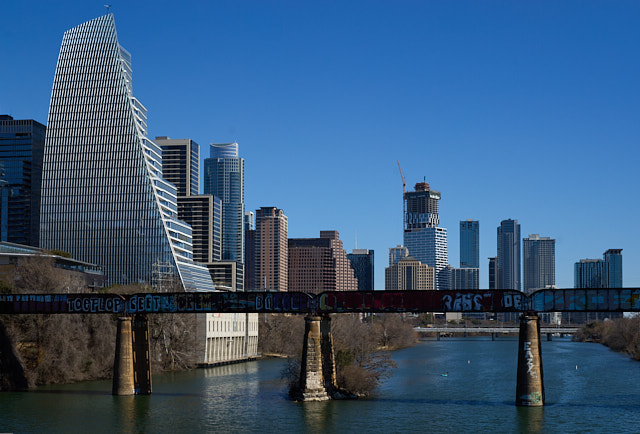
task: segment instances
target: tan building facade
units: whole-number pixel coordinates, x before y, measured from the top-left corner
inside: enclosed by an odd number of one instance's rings
[[[337,231],[320,231],[320,238],[289,239],[288,245],[289,249],[289,290],[313,293],[319,293],[327,291],[357,291],[358,284]]]
[[[254,285],[256,290],[288,291],[288,220],[283,210],[273,207],[262,207],[255,212],[255,225],[254,246],[255,250],[254,275],[255,280]]]
[[[408,256],[391,265],[385,269],[385,290],[435,290],[434,273],[434,268],[422,263],[411,256]]]

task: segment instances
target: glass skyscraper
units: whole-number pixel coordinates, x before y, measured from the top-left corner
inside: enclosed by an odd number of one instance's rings
[[[415,191],[404,193],[405,208],[404,225],[404,245],[408,250],[410,255],[422,263],[426,264],[435,269],[435,275],[436,289],[444,289],[448,287],[447,278],[448,273],[442,271],[448,266],[447,243],[447,228],[438,227],[439,221],[438,204],[441,197],[440,192],[431,189],[428,183],[422,182],[415,185]]]
[[[15,120],[9,115],[0,115],[0,241],[5,241],[38,247],[39,243],[40,208],[42,164],[45,139],[45,126],[33,120]]]
[[[244,227],[243,223],[244,213],[244,159],[238,157],[238,143],[226,143],[224,144],[211,144],[210,153],[210,158],[205,160],[204,189],[204,194],[211,194],[221,199],[223,208],[222,226],[223,238],[222,247],[223,251],[222,256],[223,261],[233,261],[242,263],[244,259]]]
[[[528,237],[523,239],[523,290],[527,293],[531,291],[555,285],[555,240],[548,237],[541,237],[537,234],[533,234]]]
[[[365,249],[353,249],[352,253],[348,254],[347,257],[350,262],[351,267],[354,271],[354,275],[358,280],[358,291],[367,291],[374,290],[374,260],[375,256],[373,250]]]
[[[497,248],[496,271],[496,281],[497,289],[502,289],[521,290],[521,278],[520,231],[520,226],[517,220],[503,220],[497,230]]]
[[[189,291],[206,291],[215,289],[206,268],[193,262],[191,227],[177,218],[176,187],[162,177],[162,151],[147,135],[147,109],[133,96],[131,56],[118,42],[113,14],[108,14],[87,22],[65,32],[58,60],[51,98],[44,154],[43,170],[40,239],[42,248],[67,250],[75,258],[103,266],[110,284],[146,283],[164,289],[164,282],[177,282]]]
[[[464,221],[460,221],[460,268],[479,268],[479,221],[469,219]]]

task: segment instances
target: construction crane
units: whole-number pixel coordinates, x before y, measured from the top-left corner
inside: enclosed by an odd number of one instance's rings
[[[402,215],[403,223],[403,232],[404,230],[404,220],[406,217],[406,203],[405,199],[406,189],[406,181],[404,176],[400,165],[399,160],[397,160],[397,163],[401,177],[403,186],[403,217]]]

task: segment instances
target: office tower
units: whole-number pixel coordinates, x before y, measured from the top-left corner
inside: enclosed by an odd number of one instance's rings
[[[45,126],[33,120],[15,120],[10,116],[0,114],[0,241],[4,241],[38,247],[39,243],[40,209],[42,165],[45,137]]]
[[[244,286],[245,291],[251,291],[256,289],[255,272],[255,259],[256,255],[255,248],[255,220],[253,211],[249,211],[244,213],[244,236],[245,242],[244,265],[245,265]]]
[[[354,275],[358,281],[358,291],[365,291],[374,290],[374,251],[366,249],[354,249],[351,253],[347,255],[351,267],[354,271]]]
[[[222,221],[222,260],[227,263],[234,262],[238,264],[234,267],[238,273],[243,272],[244,250],[244,159],[238,157],[238,143],[225,143],[223,144],[211,144],[210,151],[210,158],[206,159],[204,165],[205,170],[204,177],[204,193],[213,195],[221,199],[223,208]],[[243,274],[235,277],[238,290],[243,290]]]
[[[389,266],[390,266],[396,263],[400,260],[409,256],[409,253],[407,248],[403,246],[399,245],[395,246],[397,247],[391,248],[389,250]]]
[[[162,177],[161,149],[147,137],[147,110],[132,94],[131,56],[118,42],[113,15],[107,14],[65,32],[57,64],[51,99],[43,162],[40,243],[43,248],[67,251],[75,258],[103,266],[110,284],[147,283],[161,290],[171,290],[177,284],[189,291],[215,290],[206,268],[193,262],[191,227],[177,218],[176,187]]]
[[[480,268],[479,259],[479,221],[469,219],[465,221],[460,221],[460,268]]]
[[[608,249],[603,255],[603,259],[582,259],[574,265],[574,288],[623,288],[622,277],[622,257],[621,253],[622,249]]]
[[[289,290],[313,293],[319,293],[327,291],[357,291],[358,283],[350,266],[337,231],[320,231],[320,238],[288,239],[289,252]]]
[[[540,237],[539,234],[532,234],[527,238],[523,238],[523,288],[524,292],[529,293],[535,290],[544,288],[555,285],[555,240],[548,237]]]
[[[601,259],[581,259],[576,263],[574,265],[574,288],[602,288],[606,287],[604,278],[605,272],[605,262]]]
[[[255,284],[257,290],[278,291],[288,291],[288,220],[283,210],[273,207],[262,207],[255,212]]]
[[[496,271],[496,262],[497,258],[495,257],[489,257],[488,274],[489,279],[488,282],[488,289],[490,290],[494,290],[497,288]]]
[[[623,288],[622,263],[622,249],[608,249],[603,255],[606,265],[605,269],[606,273],[607,288]]]
[[[434,284],[434,269],[410,256],[408,256],[395,263],[389,265],[385,270],[385,290],[431,290],[435,289]]]
[[[498,289],[521,290],[520,267],[520,226],[516,220],[507,219],[509,220],[503,220],[497,230],[496,284]]]
[[[200,152],[200,148],[198,144],[190,139],[172,139],[166,136],[156,136],[155,143],[162,148],[162,172],[165,179],[175,185],[177,189],[177,193],[179,197],[188,196],[194,196],[199,194]]]
[[[404,193],[405,210],[404,225],[404,245],[408,248],[409,254],[422,263],[426,264],[435,269],[435,275],[436,289],[447,287],[446,273],[439,274],[448,265],[447,246],[447,229],[438,227],[439,221],[438,204],[441,197],[440,191],[431,190],[428,183],[422,182],[415,185],[415,191]]]
[[[578,262],[574,264],[574,288],[622,288],[622,257],[621,253],[622,249],[608,249],[603,255],[603,259],[582,259]],[[575,323],[583,323],[592,320],[600,320],[606,318],[615,318],[622,317],[622,313],[614,312],[591,312],[587,313],[575,312],[568,314],[563,312],[563,319]]]
[[[479,268],[455,268],[449,265],[442,271],[448,273],[448,285],[447,289],[452,290],[479,290]]]
[[[221,261],[222,257],[222,204],[220,199],[211,195],[193,195],[191,196],[178,196],[178,217],[187,223],[192,227],[193,257],[194,261],[201,263],[208,267],[210,263]]]

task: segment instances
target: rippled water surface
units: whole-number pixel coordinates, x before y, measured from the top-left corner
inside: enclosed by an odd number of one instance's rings
[[[516,378],[517,339],[460,338],[424,342],[414,347],[392,353],[398,367],[373,399],[319,403],[295,403],[288,400],[280,374],[285,362],[281,360],[266,360],[190,372],[154,376],[154,392],[152,396],[114,397],[110,395],[111,383],[107,381],[45,387],[26,393],[0,393],[0,432],[7,432],[314,432],[560,432],[640,432],[640,364],[597,344],[574,343],[564,339],[543,343],[543,362],[547,405],[543,408],[518,408],[514,406]]]

